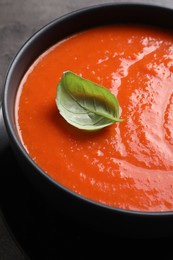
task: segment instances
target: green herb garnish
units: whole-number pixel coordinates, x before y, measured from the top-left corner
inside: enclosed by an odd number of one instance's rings
[[[57,88],[56,103],[60,113],[65,120],[72,125],[80,129],[87,130],[97,130],[105,127],[110,125],[114,123],[123,121],[124,120],[119,118],[119,106],[118,101],[114,95],[106,88],[92,82],[77,75],[70,71],[67,71],[63,73],[61,81],[59,83]]]

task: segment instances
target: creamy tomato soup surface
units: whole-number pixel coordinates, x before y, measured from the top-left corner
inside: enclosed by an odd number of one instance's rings
[[[173,33],[160,28],[132,25],[119,24],[99,27],[80,32],[56,44],[42,54],[30,67],[22,79],[16,98],[16,124],[21,140],[32,159],[50,176],[55,180],[66,187],[83,196],[99,203],[123,209],[160,212],[161,211],[173,211]],[[61,79],[63,72],[69,70],[81,76],[107,88],[117,97],[120,107],[120,117],[125,120],[98,131],[90,132],[77,129],[66,122],[59,113],[55,101],[58,83]]]

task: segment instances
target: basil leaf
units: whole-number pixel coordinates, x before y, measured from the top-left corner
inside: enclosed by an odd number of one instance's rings
[[[65,120],[72,125],[80,129],[89,130],[97,130],[112,124],[115,122],[120,122],[123,120],[119,118],[119,105],[117,100],[115,96],[106,88],[92,82],[77,75],[70,71],[67,71],[63,73],[61,81],[59,83],[57,88],[56,103],[60,113]]]

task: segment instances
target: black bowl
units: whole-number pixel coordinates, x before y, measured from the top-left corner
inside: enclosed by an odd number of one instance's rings
[[[41,53],[60,40],[75,33],[95,26],[116,23],[133,23],[158,26],[173,29],[173,10],[153,5],[135,4],[104,4],[102,5],[94,6],[76,11],[59,18],[53,21],[44,27],[35,34],[24,44],[15,57],[8,71],[4,86],[2,109],[4,121],[9,138],[11,146],[23,170],[23,173],[37,191],[57,210],[68,216],[89,226],[109,233],[124,236],[142,238],[147,237],[168,236],[173,234],[173,212],[143,212],[119,209],[97,203],[83,197],[65,188],[53,180],[31,159],[22,145],[16,130],[14,114],[14,106],[17,90],[20,82],[23,76],[29,67]]]

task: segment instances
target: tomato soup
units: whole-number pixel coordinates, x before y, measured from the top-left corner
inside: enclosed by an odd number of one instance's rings
[[[16,100],[16,124],[21,140],[32,159],[52,178],[76,193],[105,205],[126,209],[144,211],[173,211],[173,205],[173,33],[156,28],[143,26],[129,25],[112,25],[87,30],[76,34],[54,45],[39,57],[29,69],[21,82]],[[98,131],[90,132],[77,129],[66,122],[59,113],[55,101],[58,83],[61,79],[63,72],[69,70],[81,76],[107,88],[117,97],[120,107],[120,116],[125,121],[116,123]]]

